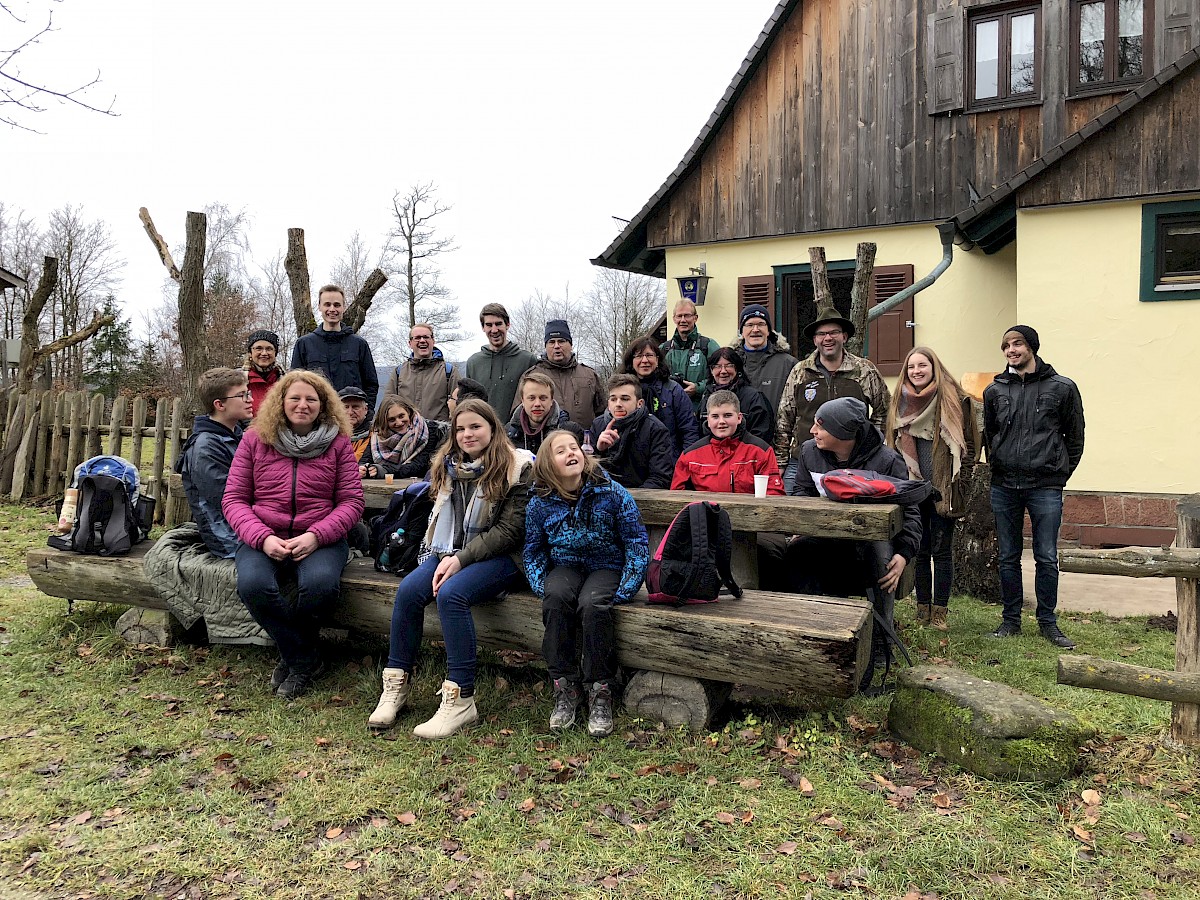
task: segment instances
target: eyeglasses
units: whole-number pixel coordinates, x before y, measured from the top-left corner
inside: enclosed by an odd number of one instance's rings
[[[233,399],[252,400],[252,393],[249,389],[244,392],[219,398],[222,402],[227,402]]]
[[[632,357],[636,360],[652,360],[657,361],[658,357],[656,353],[647,351]]]
[[[844,330],[838,330],[817,332],[814,334],[814,338],[819,340],[827,338],[839,336],[844,334]]]
[[[432,341],[434,337],[430,336],[420,335],[411,337],[410,340],[417,342]]]

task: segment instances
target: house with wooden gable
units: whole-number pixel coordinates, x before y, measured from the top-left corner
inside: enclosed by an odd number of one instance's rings
[[[797,356],[812,351],[800,334],[813,313],[808,247],[825,247],[834,295],[847,313],[857,243],[877,244],[873,302],[884,301],[952,255],[949,269],[905,305],[877,318],[869,329],[868,353],[886,375],[894,375],[913,344],[932,346],[955,373],[1000,371],[1000,335],[1015,322],[1030,324],[1042,334],[1042,357],[1080,385],[1087,419],[1087,450],[1067,492],[1062,538],[1087,544],[1154,544],[1171,541],[1177,496],[1200,491],[1200,421],[1193,398],[1200,370],[1200,0],[782,0],[680,164],[594,264],[667,278],[669,309],[680,296],[675,279],[702,265],[709,279],[700,325],[705,334],[727,342],[735,336],[740,306],[765,302]]]

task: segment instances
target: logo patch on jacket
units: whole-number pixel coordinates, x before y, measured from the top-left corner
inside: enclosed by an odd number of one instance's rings
[[[815,387],[810,386],[805,388],[804,395],[806,402],[811,402],[815,399],[817,392]]]

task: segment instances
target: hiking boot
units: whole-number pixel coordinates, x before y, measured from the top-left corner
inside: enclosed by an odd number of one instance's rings
[[[276,696],[286,700],[293,700],[308,692],[317,678],[324,674],[325,668],[323,663],[319,662],[313,667],[306,670],[291,670],[276,690]]]
[[[406,705],[410,690],[409,673],[399,668],[384,668],[382,674],[382,691],[377,706],[369,718],[368,727],[373,730],[383,730],[394,726],[398,712]]]
[[[928,626],[931,621],[931,605],[927,603],[919,603],[917,605],[917,624],[923,626]]]
[[[1019,624],[1015,625],[1011,622],[1001,622],[1000,627],[993,631],[988,631],[988,637],[999,638],[1004,638],[1015,637],[1021,633],[1021,627]]]
[[[1059,648],[1070,650],[1076,647],[1075,643],[1064,634],[1056,624],[1040,626],[1040,634],[1047,640]]]
[[[947,617],[948,613],[948,609],[946,606],[935,605],[931,606],[931,613],[929,623],[936,630],[944,632],[948,631]]]
[[[596,682],[589,691],[589,707],[588,730],[589,735],[593,737],[604,737],[610,735],[614,729],[613,712],[613,698],[610,686],[604,683]]]
[[[441,704],[438,710],[430,720],[415,727],[412,732],[416,737],[430,740],[448,737],[473,724],[479,719],[474,697],[465,698],[461,696],[461,688],[454,682],[444,681],[439,692],[441,696]]]
[[[582,699],[579,685],[571,682],[565,678],[554,679],[553,688],[555,704],[549,720],[549,726],[552,731],[560,731],[571,727],[575,722],[577,711]]]
[[[272,691],[276,691],[289,675],[290,669],[288,665],[284,660],[280,659],[273,671],[271,676],[270,683]]]

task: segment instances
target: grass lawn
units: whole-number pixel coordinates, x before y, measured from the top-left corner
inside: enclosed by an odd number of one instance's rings
[[[393,734],[372,738],[364,725],[376,697],[381,643],[339,647],[335,671],[311,695],[286,705],[267,693],[274,656],[255,648],[130,649],[113,636],[112,624],[122,610],[45,598],[24,578],[23,549],[42,542],[49,512],[7,506],[0,511],[0,789],[0,896],[138,897],[606,897],[1121,898],[1197,897],[1200,857],[1191,835],[1200,829],[1196,758],[1160,745],[1170,712],[1166,704],[1055,685],[1055,651],[1029,623],[1022,638],[996,643],[980,636],[997,622],[997,611],[965,598],[953,601],[949,635],[913,628],[911,604],[901,611],[905,639],[927,661],[949,661],[1072,710],[1099,729],[1076,779],[1053,787],[984,781],[898,743],[886,734],[887,698],[819,703],[808,697],[736,702],[717,732],[695,736],[620,716],[615,735],[597,743],[580,731],[553,737],[546,727],[550,704],[541,672],[485,656],[477,690],[483,721],[471,732],[437,744],[418,743],[407,730],[433,712],[445,659],[437,649],[425,653],[415,681],[416,706]],[[1132,621],[1087,614],[1062,623],[1085,653],[1170,668],[1174,636]]]

